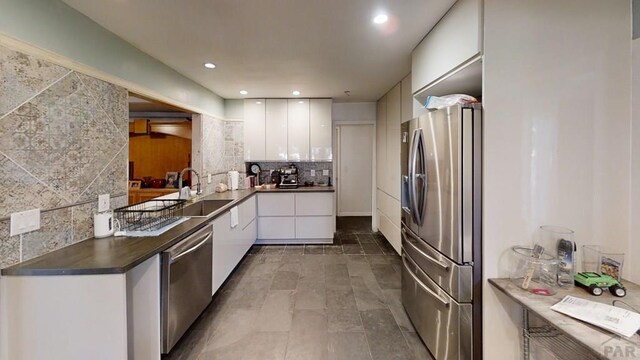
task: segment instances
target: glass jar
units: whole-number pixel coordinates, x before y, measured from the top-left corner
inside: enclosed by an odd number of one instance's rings
[[[576,266],[575,257],[576,246],[574,240],[574,231],[565,227],[548,225],[544,225],[539,228],[537,234],[536,244],[543,246],[546,252],[554,256],[559,260],[557,281],[559,286],[563,288],[572,288],[574,285],[574,278]]]
[[[535,250],[522,246],[515,246],[511,248],[511,273],[510,278],[513,283],[522,289],[529,292],[540,295],[553,295],[557,292],[558,286],[557,278],[558,274],[558,265],[560,261],[551,254],[544,252],[537,259],[533,255]]]

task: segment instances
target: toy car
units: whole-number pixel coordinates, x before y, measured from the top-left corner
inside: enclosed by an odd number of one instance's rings
[[[581,272],[574,275],[575,285],[586,288],[590,293],[596,296],[602,295],[603,289],[608,288],[611,294],[618,297],[624,297],[626,294],[626,289],[621,283],[611,276],[603,274],[601,275],[594,272]]]

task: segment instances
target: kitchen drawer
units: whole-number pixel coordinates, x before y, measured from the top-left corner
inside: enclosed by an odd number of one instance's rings
[[[283,194],[258,194],[258,216],[295,216],[295,208],[294,193],[285,193]]]
[[[298,217],[300,215],[307,216],[328,216],[334,214],[334,193],[314,193],[300,194],[295,194],[295,213]]]
[[[256,198],[257,197],[253,196],[246,200],[239,205],[238,206],[239,228],[244,229],[256,216]]]
[[[333,238],[334,234],[334,216],[314,216],[310,217],[295,217],[295,237],[301,239],[320,239]]]
[[[258,220],[258,239],[291,239],[295,238],[295,217],[260,217]]]

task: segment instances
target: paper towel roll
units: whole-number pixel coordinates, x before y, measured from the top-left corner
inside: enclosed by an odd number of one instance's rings
[[[228,174],[228,185],[230,190],[236,190],[238,189],[239,177],[239,172],[237,171],[229,171]]]

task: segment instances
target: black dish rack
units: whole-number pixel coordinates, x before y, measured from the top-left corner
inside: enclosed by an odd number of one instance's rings
[[[153,199],[139,203],[118,208],[114,210],[115,218],[119,222],[120,230],[125,232],[130,231],[152,231],[160,229],[180,219],[175,213],[177,210],[181,209],[186,201],[185,199]]]

